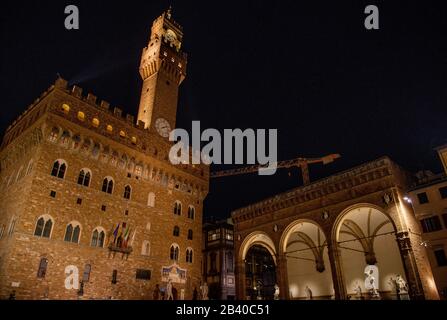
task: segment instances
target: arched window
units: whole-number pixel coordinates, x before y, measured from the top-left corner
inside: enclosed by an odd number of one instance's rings
[[[146,240],[144,242],[143,240],[141,255],[148,256],[150,255],[150,242]]]
[[[57,142],[59,134],[59,129],[55,127],[53,127],[51,131],[48,140],[49,138],[49,141],[54,143]]]
[[[112,133],[113,131],[113,127],[111,125],[107,125],[106,130],[108,131],[106,132]]]
[[[125,199],[130,199],[131,193],[131,187],[128,185],[126,185],[124,191],[124,195],[123,195]]]
[[[189,229],[188,232],[187,238],[188,240],[192,240],[193,238],[193,230]]]
[[[177,226],[175,226],[173,230],[173,235],[177,237],[180,235],[180,228]]]
[[[126,133],[125,132],[121,130],[119,134],[121,138],[125,138],[126,137]]]
[[[46,273],[48,264],[48,260],[45,258],[41,258],[38,269],[37,276],[39,278],[45,278]]]
[[[109,177],[105,177],[107,178],[104,178],[102,187],[102,191],[107,193],[112,194],[113,190],[113,179]]]
[[[62,179],[64,178],[67,166],[65,161],[63,160],[57,160],[53,163],[53,167],[51,173],[52,176],[57,177]]]
[[[26,175],[29,175],[31,172],[33,168],[33,162],[31,159],[30,161],[27,168]]]
[[[67,114],[68,114],[70,110],[70,106],[67,104],[63,104],[62,107],[63,112]]]
[[[193,250],[192,248],[188,248],[186,251],[186,262],[188,263],[192,263],[193,261]]]
[[[88,169],[82,169],[79,174],[78,181],[77,183],[80,185],[88,187],[90,183],[91,175],[90,170]]]
[[[67,145],[70,141],[71,137],[69,132],[68,131],[64,131],[61,137],[61,143]]]
[[[170,250],[170,259],[174,261],[178,261],[179,257],[179,246],[176,244],[172,244]]]
[[[94,119],[93,117],[92,122],[93,127],[98,128],[100,124],[100,123],[99,119],[95,118]]]
[[[23,174],[23,167],[21,167],[18,172],[16,177],[16,181],[18,181],[22,178]]]
[[[39,237],[50,238],[52,228],[53,224],[52,218],[48,216],[41,216],[37,221],[37,223],[35,229],[34,235]]]
[[[11,219],[8,231],[8,235],[11,236],[13,233],[15,229],[15,226],[17,221],[17,217],[13,216]]]
[[[179,215],[180,217],[182,209],[182,205],[180,201],[176,201],[174,205],[174,213],[175,215]]]
[[[67,225],[65,234],[64,241],[69,242],[75,243],[79,243],[80,232],[81,230],[79,223],[75,222],[73,222],[68,225]]]
[[[83,277],[82,281],[85,282],[89,282],[91,270],[91,266],[90,264],[86,264],[84,270]]]
[[[152,207],[156,206],[155,205],[155,194],[152,192],[151,191],[148,195],[148,197],[147,206]]]
[[[194,219],[195,217],[195,208],[193,206],[189,206],[188,209],[188,218],[190,219]]]
[[[145,227],[146,232],[150,232],[151,228],[151,224],[149,221],[146,225],[146,229]]]
[[[79,111],[77,115],[77,117],[80,121],[84,121],[85,119],[85,114],[83,112]]]
[[[97,228],[93,231],[92,236],[91,243],[91,247],[97,247],[102,248],[104,245],[105,237],[105,233],[103,229],[101,228]]]

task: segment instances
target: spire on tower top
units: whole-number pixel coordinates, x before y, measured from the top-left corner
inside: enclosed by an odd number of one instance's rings
[[[170,5],[167,11],[167,18],[170,19],[171,19],[172,13],[172,5]]]

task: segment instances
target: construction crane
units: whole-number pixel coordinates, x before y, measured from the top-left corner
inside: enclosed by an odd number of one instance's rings
[[[309,169],[309,164],[322,163],[325,165],[332,162],[336,159],[342,157],[338,154],[331,154],[326,156],[318,158],[299,158],[277,162],[276,165],[277,168],[287,168],[298,167],[301,169],[303,180],[303,184],[306,185],[310,184]],[[263,169],[268,167],[264,165],[253,165],[245,167],[214,172],[210,172],[210,177],[213,178],[238,175],[256,172]]]

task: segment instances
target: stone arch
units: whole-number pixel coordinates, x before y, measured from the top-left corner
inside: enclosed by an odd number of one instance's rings
[[[375,275],[374,284],[382,299],[397,299],[395,289],[392,284],[392,279],[399,275],[407,278],[407,271],[396,237],[397,230],[396,222],[390,214],[381,207],[370,203],[360,203],[345,208],[337,217],[332,227],[332,245],[337,253],[336,264],[339,286],[345,290],[343,296],[370,299],[377,298],[372,293],[366,282],[365,270],[374,266],[379,270]]]
[[[289,294],[291,299],[304,299],[309,298],[311,291],[313,299],[331,299],[334,294],[334,290],[331,266],[329,256],[328,239],[322,227],[316,221],[309,219],[297,219],[289,224],[284,230],[281,236],[279,248],[281,257],[283,257],[287,276],[283,278],[288,285],[283,285],[283,289],[286,289]]]
[[[247,253],[250,248],[254,245],[259,245],[265,247],[269,252],[272,256],[275,263],[276,264],[277,251],[274,242],[268,234],[262,231],[255,231],[246,236],[243,241],[240,247],[239,253],[239,257],[240,261],[244,261]]]

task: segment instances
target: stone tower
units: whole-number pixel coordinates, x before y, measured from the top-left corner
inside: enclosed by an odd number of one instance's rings
[[[174,21],[171,15],[171,8],[153,22],[149,43],[143,50],[140,66],[140,74],[143,80],[143,84],[138,114],[138,120],[143,121],[146,128],[154,129],[165,134],[171,129],[175,128],[179,86],[185,78],[187,58],[181,47],[183,35],[182,28],[179,24]]]

